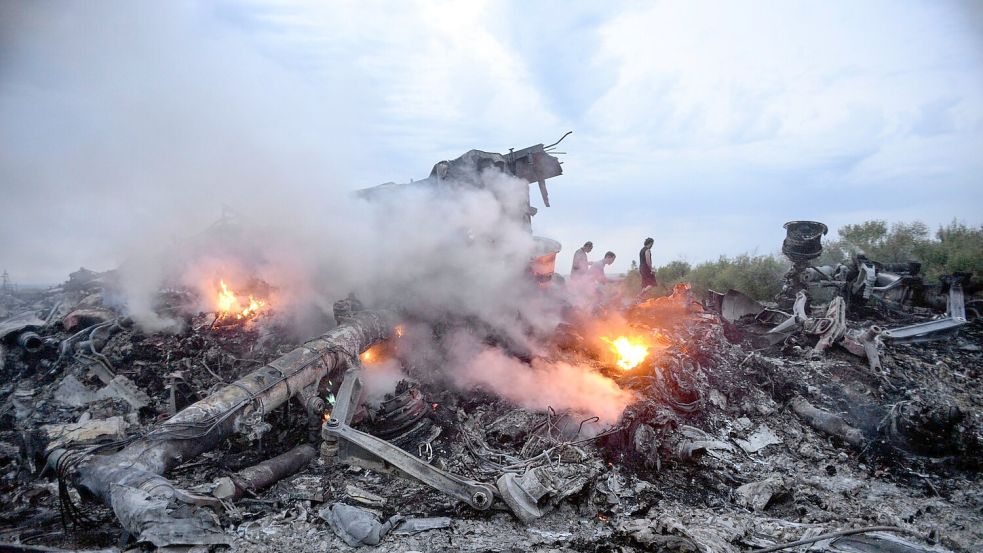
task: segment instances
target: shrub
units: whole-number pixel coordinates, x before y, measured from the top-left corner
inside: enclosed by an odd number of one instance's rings
[[[695,293],[700,296],[705,295],[707,289],[722,291],[732,288],[739,290],[757,299],[770,300],[781,290],[782,277],[789,267],[788,263],[772,255],[759,255],[742,254],[734,257],[721,256],[717,260],[705,262],[692,266],[687,262],[679,260],[668,263],[655,269],[658,286],[654,293],[667,294],[676,283],[685,282],[691,284]],[[633,268],[626,277],[626,281],[633,283],[639,278],[637,268]],[[634,291],[635,287],[628,290]]]
[[[838,230],[839,239],[835,240],[824,240],[824,254],[812,264],[821,265],[848,262],[856,253],[864,252],[870,260],[884,262],[920,261],[925,278],[932,281],[940,275],[960,271],[973,272],[977,278],[983,278],[983,225],[974,227],[955,221],[938,229],[933,238],[927,225],[917,221],[889,224],[885,221],[874,220],[842,227]],[[717,260],[704,262],[694,266],[678,259],[655,269],[659,285],[655,293],[667,293],[677,282],[689,282],[700,296],[710,288],[721,292],[731,289],[739,290],[758,300],[772,300],[781,289],[782,277],[791,265],[783,256],[742,254],[734,257],[721,256]],[[626,284],[631,294],[637,293],[640,288],[640,278],[635,262],[626,277]]]
[[[983,226],[972,227],[955,220],[937,230],[933,238],[926,224],[917,221],[908,223],[902,222],[889,225],[884,221],[875,220],[853,225],[846,225],[838,230],[839,240],[825,240],[823,256],[814,263],[820,265],[846,262],[857,253],[864,252],[869,259],[882,262],[896,262],[917,261],[922,263],[923,274],[931,280],[941,275],[959,271],[973,272],[977,277],[983,276]]]

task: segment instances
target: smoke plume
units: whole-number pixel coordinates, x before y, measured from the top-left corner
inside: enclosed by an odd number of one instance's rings
[[[358,97],[376,93],[347,74],[331,74],[329,83],[304,80],[303,73],[282,66],[227,27],[202,34],[207,22],[221,15],[205,4],[143,5],[139,10],[111,3],[73,7],[39,3],[29,9],[6,5],[0,18],[0,56],[6,84],[0,90],[0,112],[15,124],[1,128],[31,129],[31,137],[0,135],[0,180],[11,184],[0,228],[17,229],[18,249],[41,251],[67,265],[65,273],[81,265],[94,269],[118,268],[124,310],[148,331],[180,330],[181,321],[158,310],[158,291],[169,287],[196,291],[201,311],[213,310],[219,279],[238,291],[269,285],[268,300],[277,312],[293,317],[298,338],[323,331],[330,324],[331,304],[353,292],[368,306],[395,308],[419,321],[467,321],[480,341],[536,353],[538,336],[549,332],[559,320],[526,273],[535,243],[522,217],[528,205],[528,184],[493,168],[470,167],[466,182],[445,182],[440,186],[407,186],[366,200],[353,192],[383,180],[371,174],[373,145],[362,143]],[[568,367],[511,363],[504,354],[485,353],[498,368],[479,379],[472,359],[448,358],[434,366],[461,386],[482,385],[523,406],[590,409],[583,399],[594,385],[608,398],[600,408],[610,420],[616,404],[625,400],[614,385]],[[528,371],[527,387],[551,379],[557,395],[538,405],[509,386],[507,375]],[[43,213],[50,204],[59,209],[27,232],[20,213]],[[436,159],[415,159],[416,176],[425,176]],[[28,161],[43,152],[47,162],[42,170]],[[450,158],[480,144],[463,144]]]

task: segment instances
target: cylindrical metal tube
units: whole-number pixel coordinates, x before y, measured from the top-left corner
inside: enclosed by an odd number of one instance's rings
[[[231,384],[220,389],[210,396],[187,407],[147,435],[114,454],[93,456],[79,464],[75,471],[78,483],[112,505],[111,487],[113,483],[128,484],[151,475],[161,475],[215,447],[234,432],[239,420],[254,413],[268,413],[308,386],[337,370],[342,370],[363,351],[375,343],[390,338],[397,323],[394,313],[387,311],[364,311],[356,313],[345,323]]]
[[[20,334],[17,339],[18,345],[26,351],[30,353],[35,353],[39,351],[43,348],[43,340],[37,333],[30,331],[25,331]]]
[[[810,402],[800,396],[796,396],[790,402],[791,409],[806,421],[809,425],[815,429],[839,438],[857,448],[861,448],[867,441],[861,430],[851,426],[840,416],[814,407]]]
[[[219,490],[215,495],[223,499],[237,500],[248,491],[252,492],[264,489],[297,472],[317,456],[316,450],[310,444],[303,444],[277,456],[241,470],[235,473],[220,483]]]
[[[813,221],[791,221],[784,224],[787,234],[783,243],[782,252],[795,263],[805,263],[819,257],[822,252],[821,238],[829,231],[825,224]]]

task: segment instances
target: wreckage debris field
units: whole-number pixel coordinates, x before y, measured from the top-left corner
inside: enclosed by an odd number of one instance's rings
[[[180,332],[143,331],[101,300],[108,285],[96,279],[84,285],[3,297],[3,405],[0,417],[0,492],[8,506],[0,517],[2,542],[84,549],[203,543],[235,550],[334,550],[365,545],[379,550],[742,551],[849,528],[888,526],[898,530],[823,541],[825,547],[846,551],[860,543],[970,552],[983,541],[980,436],[982,328],[974,321],[952,339],[882,347],[877,372],[864,357],[837,347],[816,356],[816,336],[794,331],[763,347],[751,316],[729,320],[712,306],[698,303],[687,287],[627,308],[572,315],[563,331],[544,340],[549,362],[588,365],[632,397],[621,416],[607,422],[568,410],[523,408],[478,386],[468,390],[450,387],[419,359],[404,355],[403,326],[359,358],[361,377],[378,397],[364,402],[344,390],[344,372],[331,372],[316,400],[295,398],[256,416],[242,416],[224,440],[194,458],[176,460],[164,483],[178,491],[161,497],[163,507],[151,521],[132,524],[121,539],[118,496],[108,506],[85,485],[86,458],[174,437],[160,434],[169,419],[303,344],[288,331],[272,309],[252,319],[216,326],[213,314],[188,314]],[[645,358],[630,369],[617,365],[591,323],[616,319],[647,342]],[[386,450],[375,459],[324,430],[337,419],[437,471],[420,473]],[[896,324],[871,309],[852,314],[847,331]],[[490,489],[492,504],[478,508],[452,495],[458,490]],[[360,304],[335,306],[340,328],[361,320]],[[180,439],[208,440],[211,429],[206,425],[183,428]],[[381,392],[370,382],[397,366],[389,391]],[[40,346],[19,339],[26,331],[38,335]],[[180,527],[158,523],[161,518],[182,520]],[[351,396],[351,413],[340,403]],[[57,450],[65,461],[50,461]]]

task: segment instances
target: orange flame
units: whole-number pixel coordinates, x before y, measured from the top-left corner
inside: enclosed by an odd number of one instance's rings
[[[648,356],[649,350],[649,346],[641,341],[624,336],[620,336],[613,340],[606,337],[601,337],[601,339],[609,344],[611,351],[617,355],[616,365],[623,370],[627,371],[632,369],[639,365]]]
[[[381,347],[378,345],[374,345],[362,353],[361,353],[359,357],[361,362],[365,364],[371,364],[379,360],[381,356],[380,351]]]
[[[220,288],[217,300],[218,312],[221,317],[234,317],[237,319],[242,319],[251,317],[257,314],[261,308],[265,306],[265,302],[257,299],[251,295],[248,296],[248,303],[244,306],[240,303],[239,298],[226,284],[223,278],[220,282]]]
[[[220,285],[221,289],[218,295],[218,308],[219,312],[224,314],[232,312],[238,305],[238,301],[236,296],[227,286],[224,280],[220,280]]]

